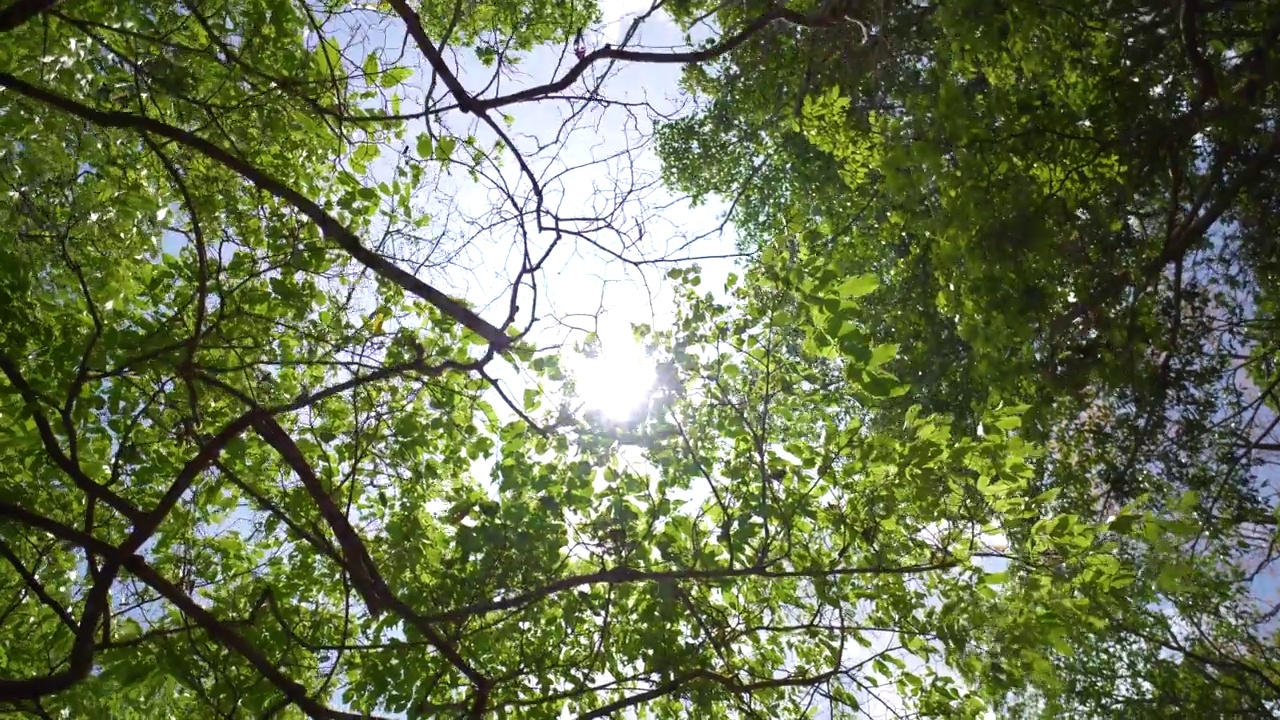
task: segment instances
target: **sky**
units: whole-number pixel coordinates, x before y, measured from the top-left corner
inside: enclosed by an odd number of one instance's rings
[[[563,218],[610,215],[611,229],[587,222],[565,224],[583,232],[583,238],[560,240],[538,277],[537,318],[530,337],[539,347],[573,346],[595,332],[599,351],[590,362],[573,352],[563,352],[562,360],[577,380],[582,403],[621,420],[645,400],[654,370],[632,338],[632,323],[664,327],[672,316],[670,287],[664,273],[676,264],[661,261],[700,258],[706,287],[720,288],[733,265],[735,242],[730,228],[722,228],[723,206],[714,202],[696,208],[660,186],[660,163],[652,146],[653,116],[678,114],[682,102],[678,87],[681,66],[617,63],[605,74],[605,63],[596,63],[568,92],[579,92],[600,81],[599,96],[627,106],[586,107],[584,102],[545,100],[503,108],[510,124],[506,130],[543,186],[545,206]],[[493,211],[507,203],[504,185],[531,210],[531,185],[507,153],[501,173],[476,183],[463,171],[443,178],[434,197],[421,198],[448,237],[433,252],[448,261],[426,272],[433,283],[476,304],[491,323],[506,317],[511,284],[522,259],[516,224],[508,204],[504,220],[477,234],[475,228],[490,225]],[[567,48],[541,47],[529,53],[489,94],[504,94],[559,78],[573,60]],[[605,43],[619,44],[636,14],[648,9],[648,2],[604,2],[602,23],[583,32],[589,50]],[[630,47],[683,48],[682,32],[657,13],[642,24]],[[488,84],[494,73],[464,49],[450,57],[464,86],[473,91]],[[486,148],[498,139],[469,116],[445,116],[437,127],[459,136],[474,134]],[[552,234],[533,234],[530,244],[544,249]],[[529,295],[523,292],[521,320],[527,322]],[[400,40],[392,35],[383,45],[390,53]],[[495,368],[500,379],[515,384],[520,381]]]
[[[647,400],[654,369],[633,339],[632,324],[663,328],[674,314],[667,270],[695,262],[703,269],[704,288],[720,289],[734,266],[736,249],[732,227],[723,223],[725,205],[713,200],[696,207],[660,186],[661,164],[652,142],[656,117],[675,117],[689,101],[679,93],[681,66],[673,64],[597,63],[564,94],[582,96],[589,85],[612,104],[603,107],[576,100],[539,100],[494,111],[495,120],[506,114],[505,129],[542,185],[546,208],[564,218],[608,217],[608,228],[593,222],[564,223],[582,236],[559,241],[537,278],[536,316],[529,339],[542,349],[563,348],[562,361],[577,381],[581,404],[623,421]],[[504,151],[500,167],[475,180],[459,169],[443,173],[415,196],[415,204],[432,219],[416,246],[401,243],[390,250],[400,263],[448,294],[471,301],[488,321],[499,324],[507,315],[511,287],[522,262],[519,224],[523,221],[534,249],[545,250],[552,234],[537,233],[529,215],[516,219],[509,198],[514,196],[527,214],[533,208],[531,186],[508,152]],[[563,75],[574,61],[569,47],[540,47],[520,56],[519,64],[494,84],[494,68],[484,66],[468,48],[446,49],[446,57],[466,89],[480,96],[502,95],[548,82]],[[416,49],[406,50],[403,24],[396,18],[374,27],[372,14],[357,13],[352,20],[335,19],[323,24],[324,32],[343,48],[344,61],[354,70],[370,50],[402,62],[421,57]],[[608,42],[620,46],[634,19],[651,7],[646,0],[612,0],[602,4],[603,20],[583,32],[589,50]],[[640,25],[628,46],[633,49],[685,49],[682,31],[657,12]],[[433,118],[431,131],[461,138],[473,134],[483,147],[492,147],[499,138],[472,117],[452,111]],[[421,107],[426,73],[420,72],[400,89],[405,109]],[[391,179],[397,157],[387,151],[371,165],[369,184]],[[182,235],[168,232],[162,240],[163,251],[176,254],[186,242]],[[572,350],[591,333],[599,342],[590,360]],[[519,325],[529,321],[532,301],[528,290],[521,292]],[[502,383],[521,384],[500,362],[489,369]],[[406,135],[409,146],[427,126],[411,121]],[[437,84],[431,95],[443,105],[452,103],[446,89]],[[389,94],[373,103],[385,111]],[[376,242],[376,230],[365,241]]]

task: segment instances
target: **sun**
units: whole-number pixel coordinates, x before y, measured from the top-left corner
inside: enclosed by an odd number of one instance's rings
[[[621,422],[633,419],[642,412],[652,394],[656,378],[654,363],[642,346],[624,335],[603,336],[593,345],[591,351],[576,355],[570,369],[579,399],[585,404],[585,409],[598,412],[611,420]]]

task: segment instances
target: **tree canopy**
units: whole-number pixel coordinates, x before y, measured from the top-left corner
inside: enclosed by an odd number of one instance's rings
[[[1275,472],[1278,438],[1280,128],[1277,124],[1280,6],[1273,2],[1087,3],[660,0],[606,26],[611,8],[578,0],[483,0],[449,3],[184,0],[180,3],[14,0],[0,8],[0,630],[0,712],[39,718],[224,717],[477,718],[1280,717]],[[658,377],[643,411],[624,421],[579,412],[566,344],[549,340],[559,290],[583,282],[554,264],[582,253],[670,287],[672,320],[633,327]],[[722,285],[685,253],[644,254],[657,220],[673,212],[659,189],[722,206],[740,258]],[[622,96],[623,71],[681,66],[680,108]],[[463,257],[484,238],[489,284],[474,292]],[[610,184],[565,181],[584,166],[599,167]],[[661,184],[636,159],[653,147],[661,161]]]

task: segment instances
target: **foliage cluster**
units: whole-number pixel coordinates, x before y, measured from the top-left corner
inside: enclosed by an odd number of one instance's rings
[[[587,2],[500,0],[433,4],[188,0],[179,3],[19,0],[0,8],[0,632],[0,711],[35,717],[733,717],[984,716],[1261,717],[1280,715],[1280,657],[1264,574],[1275,558],[1276,504],[1267,481],[1277,415],[1277,91],[1279,12],[1271,2],[939,3],[669,1],[634,21],[665,17],[689,32],[689,51],[621,44],[593,49],[546,84],[509,90],[518,59],[568,42],[601,12]],[[682,63],[694,111],[662,121],[657,137],[667,182],[698,199],[725,197],[748,259],[723,288],[707,291],[696,266],[675,267],[676,323],[637,331],[658,364],[660,382],[645,414],[622,427],[563,412],[559,351],[537,349],[534,309],[545,260],[574,229],[552,210],[513,125],[533,104],[608,105],[607,76],[575,95],[586,72],[629,63]],[[426,207],[445,176],[494,190],[518,222],[511,250],[522,258],[500,321],[439,289],[426,269],[442,224]],[[495,379],[500,372],[528,380],[520,403]],[[461,72],[463,54],[493,72],[486,84]],[[508,188],[502,168],[519,175],[524,196]],[[528,238],[552,236],[543,255]]]

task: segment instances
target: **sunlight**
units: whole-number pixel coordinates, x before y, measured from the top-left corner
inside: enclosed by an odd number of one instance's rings
[[[634,418],[643,410],[652,392],[655,381],[654,361],[645,354],[643,347],[625,335],[621,337],[611,336],[599,342],[592,351],[575,357],[570,369],[575,382],[578,396],[585,404],[585,409],[601,413],[610,420],[625,421]]]

